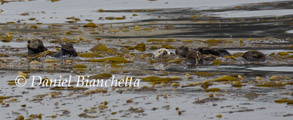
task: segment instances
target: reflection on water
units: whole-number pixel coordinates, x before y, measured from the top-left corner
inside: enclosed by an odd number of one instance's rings
[[[248,68],[252,70],[263,71],[269,71],[284,72],[293,72],[293,68],[291,67],[257,67],[253,68],[254,67],[250,68]]]

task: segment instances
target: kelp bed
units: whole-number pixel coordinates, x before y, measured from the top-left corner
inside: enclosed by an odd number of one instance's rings
[[[291,0],[282,2],[267,2],[244,4],[223,8],[200,10],[187,8],[149,9],[132,9],[114,10],[98,9],[92,12],[107,14],[118,13],[118,16],[99,17],[98,21],[105,21],[110,23],[100,23],[85,16],[80,17],[64,16],[65,23],[42,23],[36,18],[29,15],[34,13],[24,12],[18,16],[28,16],[27,20],[9,21],[0,24],[0,66],[1,86],[0,90],[1,114],[1,119],[86,119],[185,119],[292,119],[293,90],[293,56],[292,15],[245,17],[220,17],[215,13],[246,11],[292,9]],[[109,88],[101,87],[96,88],[80,87],[16,87],[14,80],[17,75],[25,76],[29,81],[32,76],[54,79],[64,76],[88,75],[91,79],[107,79],[113,76],[117,78],[133,77],[141,80],[140,87],[113,87]],[[232,55],[202,64],[194,68],[188,68],[184,58],[152,59],[152,53],[159,48],[166,48],[174,53],[175,49],[181,45],[185,45],[191,48],[206,47],[227,49]],[[60,50],[59,43],[63,41],[73,43],[78,54],[77,58],[55,58],[47,55]],[[27,55],[26,41],[30,38],[40,38],[49,51],[36,55]],[[257,50],[266,54],[266,62],[249,62],[241,57],[247,50]],[[135,16],[148,16],[148,19],[134,20]],[[11,4],[4,0],[3,4]]]

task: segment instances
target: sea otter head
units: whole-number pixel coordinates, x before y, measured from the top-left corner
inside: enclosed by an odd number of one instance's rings
[[[76,57],[77,55],[77,53],[74,48],[72,43],[64,43],[66,44],[61,44],[61,50],[63,54],[64,55],[68,55],[72,57]]]
[[[185,46],[180,46],[182,47],[177,48],[175,52],[177,56],[178,55],[182,57],[186,57],[187,54],[189,50],[189,48]]]
[[[154,59],[159,58],[160,58],[164,56],[172,54],[170,52],[170,51],[165,48],[160,48],[162,49],[159,49],[153,53],[153,58],[156,58]]]
[[[31,39],[27,41],[28,54],[37,54],[43,52],[47,50],[48,49],[44,47],[43,42],[39,39],[33,38],[35,39]]]

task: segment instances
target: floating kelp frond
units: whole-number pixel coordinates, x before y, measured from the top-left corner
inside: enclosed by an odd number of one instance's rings
[[[128,63],[129,61],[122,57],[107,57],[109,58],[97,59],[90,59],[90,62],[113,62],[124,63]]]
[[[82,64],[76,64],[71,67],[75,68],[87,68],[87,66]]]
[[[238,79],[238,78],[230,76],[225,76],[227,75],[223,76],[222,76],[218,78],[210,80],[206,80],[209,82],[217,82],[230,81],[237,81]]]
[[[162,78],[155,76],[151,76],[147,77],[141,78],[143,81],[151,82],[156,84],[161,83],[166,83],[177,80],[182,80],[182,78],[178,76],[166,77]]]
[[[84,27],[96,27],[96,24],[92,22],[89,23],[84,25]]]
[[[218,92],[222,90],[219,88],[208,88],[210,89],[206,89],[203,91],[208,92]]]
[[[137,50],[141,52],[147,51],[146,50],[146,45],[144,43],[140,43],[136,45],[135,48]]]
[[[103,74],[94,75],[89,77],[89,79],[108,79],[112,77],[112,75],[107,73],[101,73]]]

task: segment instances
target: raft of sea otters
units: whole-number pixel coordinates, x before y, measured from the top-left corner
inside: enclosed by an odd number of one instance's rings
[[[186,58],[187,64],[187,66],[192,67],[202,64],[207,61],[213,61],[217,59],[217,57],[220,57],[231,56],[231,55],[227,50],[223,49],[210,48],[206,47],[198,48],[193,48],[193,49],[186,46],[182,46],[178,48],[177,48],[175,52],[175,54],[171,52],[167,49],[163,48],[156,50],[153,54],[153,58],[155,59],[159,59],[163,57],[170,56],[177,56],[181,57]],[[77,56],[77,52],[74,48],[72,43],[61,43],[61,50],[51,55],[53,57],[59,58],[64,57],[75,57]],[[39,39],[33,39],[29,40],[27,45],[28,51],[28,55],[36,54],[44,52],[49,49],[45,47],[44,48],[43,42]],[[252,62],[262,62],[266,60],[265,56],[266,55],[261,52],[257,51],[248,51],[244,53],[242,57],[246,60]]]
[[[209,61],[213,61],[217,59],[217,57],[222,57],[231,56],[231,55],[228,51],[224,49],[208,48],[209,47],[198,48],[192,49],[186,46],[182,46],[176,49],[175,54],[166,49],[164,48],[159,49],[153,53],[153,58],[155,59],[159,59],[163,57],[170,56],[175,56],[176,53],[177,56],[181,57],[186,58],[188,68],[189,67],[194,67],[201,64],[205,63]],[[248,51],[243,54],[242,57],[246,60],[250,62],[264,62],[266,59],[265,54],[261,52],[253,50],[254,51]]]
[[[43,42],[39,39],[30,39],[32,40],[28,40],[27,45],[28,51],[28,55],[31,55],[41,53],[47,51],[45,50],[49,50],[45,47],[44,48]],[[60,51],[53,54],[52,56],[57,58],[64,57],[76,57],[77,55],[77,53],[74,48],[72,43],[61,43],[61,49]]]

